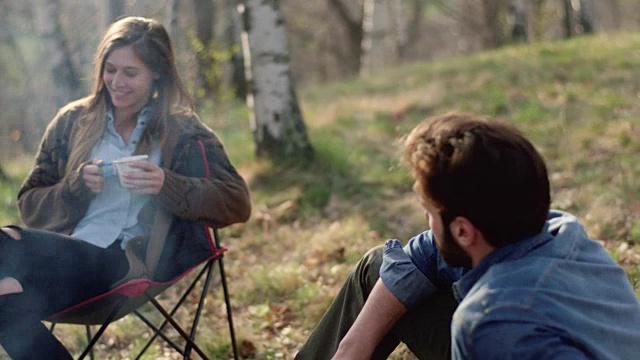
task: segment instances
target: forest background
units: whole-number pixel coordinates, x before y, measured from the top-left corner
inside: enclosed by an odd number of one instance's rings
[[[123,14],[153,17],[166,24],[173,36],[180,69],[196,101],[201,117],[220,135],[233,162],[251,186],[254,211],[249,223],[222,230],[223,242],[231,248],[226,257],[234,314],[243,358],[292,358],[342,283],[351,267],[367,249],[392,237],[405,241],[426,226],[405,169],[398,162],[398,140],[425,116],[456,109],[511,119],[528,134],[549,162],[555,207],[569,211],[583,219],[590,235],[601,241],[626,270],[637,292],[640,287],[640,143],[640,3],[633,0],[358,0],[254,1],[216,0],[162,1],[0,0],[0,176],[0,219],[5,223],[20,223],[15,206],[16,189],[33,163],[33,155],[44,128],[59,106],[90,91],[93,51],[108,22]],[[259,84],[246,81],[251,62],[243,54],[243,38],[251,44],[247,29],[261,27],[247,22],[261,20],[240,15],[239,9],[250,9],[267,3],[283,19],[286,72],[300,123],[313,156],[297,161],[258,152],[261,139],[256,136],[261,110],[246,103]],[[212,358],[230,358],[222,298],[217,291],[207,304],[201,335]],[[106,334],[97,358],[126,358],[140,346],[145,336],[129,317],[116,323]],[[62,326],[57,335],[73,350],[80,348],[83,329]],[[175,358],[163,347],[155,348],[149,358]],[[392,357],[412,358],[402,346]],[[174,292],[170,289],[159,298],[169,300]],[[67,76],[60,79],[61,63]]]

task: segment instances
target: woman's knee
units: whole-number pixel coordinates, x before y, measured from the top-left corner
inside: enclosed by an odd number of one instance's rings
[[[19,281],[14,278],[10,277],[7,277],[0,279],[0,296],[5,295],[19,293],[23,292],[23,288]]]
[[[2,227],[0,230],[8,236],[15,240],[19,240],[21,239],[21,235],[20,234],[15,228],[9,227]]]

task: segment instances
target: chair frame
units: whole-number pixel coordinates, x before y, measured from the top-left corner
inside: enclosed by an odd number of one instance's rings
[[[209,359],[196,343],[195,338],[197,329],[205,299],[211,282],[215,262],[218,262],[226,309],[231,342],[234,359],[238,360],[239,357],[234,328],[230,300],[223,261],[224,254],[220,252],[219,256],[208,260],[170,311],[165,310],[145,289],[144,296],[165,319],[160,326],[156,326],[137,309],[132,312],[147,326],[155,332],[135,358],[139,360],[159,335],[168,344],[182,355],[184,359],[189,359],[192,351],[198,353],[202,359]],[[192,291],[205,273],[206,273],[197,309],[188,334],[173,318],[173,315],[181,306],[186,298]],[[90,325],[85,325],[88,343],[78,360],[84,359],[88,355],[93,360],[93,348],[128,299],[124,298],[119,301],[96,333],[92,335]],[[167,324],[171,325],[180,335],[186,344],[182,347],[169,338],[163,331]],[[217,229],[212,229],[216,248],[221,249]],[[56,323],[52,321],[50,331],[54,330]]]

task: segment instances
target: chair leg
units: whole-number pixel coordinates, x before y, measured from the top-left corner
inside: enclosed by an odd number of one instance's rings
[[[200,271],[200,272],[195,278],[187,289],[169,313],[172,317],[175,314],[186,298],[192,291],[199,280],[207,269],[205,265]],[[147,342],[143,348],[135,359],[137,360],[141,358],[148,348],[151,345],[158,335],[162,334],[163,328],[170,322],[165,319],[160,326],[156,329],[154,329],[155,333]]]
[[[187,342],[183,355],[185,359],[189,358],[191,350],[195,344],[195,336],[201,313],[201,309],[203,308],[206,295],[210,286],[213,269],[213,261],[222,261],[222,257],[217,259],[210,260],[196,277],[190,286],[172,310],[164,317],[166,318],[160,326],[156,327],[140,313],[136,311],[136,315],[152,329],[155,333],[148,341],[135,359],[139,359],[146,351],[157,336],[161,336],[166,341],[176,350],[181,351],[176,345],[172,345],[172,343],[162,332],[167,323],[171,322],[172,317],[184,300],[191,292],[206,270],[207,274],[205,279],[199,303],[188,339],[184,338]],[[224,267],[222,264],[220,268],[228,319],[234,359],[239,359],[235,336],[231,311],[230,301],[226,279],[224,275]],[[201,357],[205,355],[200,353]]]
[[[163,307],[151,296],[147,294],[147,298],[174,328],[182,337],[182,338],[190,344],[193,349],[204,359],[209,359],[200,348],[190,339],[188,335],[181,327]]]
[[[159,336],[173,348],[178,352],[181,353],[185,350],[172,340],[159,328],[151,321],[145,316],[136,309],[133,313],[151,329],[155,332],[153,336]],[[142,352],[140,352],[136,359],[140,359],[141,356],[145,353],[147,348],[150,343],[144,348]],[[167,320],[164,325],[169,322]]]
[[[93,347],[97,342],[108,326],[113,320],[126,301],[128,299],[126,298],[121,299],[110,313],[96,334],[93,336],[83,352],[77,360],[82,360],[87,354],[92,353]],[[91,354],[91,359],[93,359],[93,354]],[[87,335],[90,335],[89,331]]]
[[[86,326],[86,331],[87,343],[88,345],[91,341],[91,334],[90,325],[84,325]],[[49,329],[50,332],[53,333],[56,324],[55,322],[51,322]],[[94,354],[92,348],[89,353],[90,359],[93,360],[94,360]]]
[[[230,298],[227,285],[222,258],[218,259],[221,276],[221,281],[223,288],[223,293],[227,312],[227,316],[229,328],[234,359],[237,360],[239,359],[237,344],[235,334],[233,322],[232,311],[230,302]]]
[[[234,359],[234,360],[238,360],[239,356],[238,351],[233,322],[231,305],[230,303],[230,299],[223,262],[223,257],[222,255],[217,259],[219,266],[221,280],[227,313],[228,322]],[[217,248],[220,248],[218,229],[213,229],[215,244]]]
[[[208,268],[207,272],[200,296],[199,302],[196,311],[192,325],[190,335],[190,340],[195,341],[196,332],[202,310],[209,287],[211,281],[211,277],[213,270],[213,262],[214,260],[210,260],[206,266]],[[187,344],[184,351],[183,355],[185,359],[189,358],[191,350],[190,344]]]
[[[87,343],[90,343],[92,338],[90,325],[86,324],[88,325],[85,325],[87,339]],[[94,360],[94,355],[93,350],[91,347],[89,354],[90,359],[93,360]]]

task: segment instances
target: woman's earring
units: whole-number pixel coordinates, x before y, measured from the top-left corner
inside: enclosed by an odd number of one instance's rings
[[[160,96],[159,91],[158,79],[154,79],[153,82],[151,96],[151,98],[155,100],[156,99]]]

